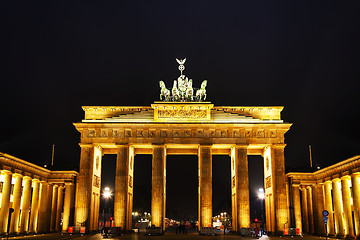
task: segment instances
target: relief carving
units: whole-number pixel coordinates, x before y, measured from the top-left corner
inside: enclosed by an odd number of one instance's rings
[[[93,186],[95,187],[100,188],[100,178],[96,175],[94,175],[93,180]]]
[[[173,138],[179,138],[180,136],[180,130],[173,130]]]
[[[125,132],[125,137],[129,137],[127,138],[131,137],[131,130],[130,129],[126,129]]]
[[[204,135],[204,133],[203,129],[198,129],[197,132],[197,137],[203,137]]]
[[[160,132],[160,136],[163,138],[167,138],[168,136],[168,131],[166,130],[161,130]]]
[[[251,138],[252,137],[252,133],[251,130],[245,130],[245,138]]]
[[[266,189],[271,187],[271,176],[268,176],[265,180],[265,187]]]
[[[154,129],[150,129],[149,132],[149,137],[153,138],[156,137],[156,130]]]
[[[181,119],[185,118],[192,119],[206,119],[207,117],[207,112],[206,110],[192,109],[170,109],[160,110],[159,108],[158,114],[158,118],[172,118]]]
[[[239,130],[233,130],[233,137],[238,138],[236,137],[240,137],[240,133]]]
[[[184,133],[185,137],[191,137],[191,130],[185,130]]]
[[[107,137],[107,133],[106,129],[101,129],[101,137]]]
[[[95,129],[89,129],[88,132],[88,137],[91,138],[95,137]]]
[[[256,135],[257,138],[265,138],[265,131],[263,130],[257,130]]]

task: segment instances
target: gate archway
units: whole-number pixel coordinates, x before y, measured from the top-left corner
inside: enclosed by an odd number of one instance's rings
[[[284,158],[284,135],[289,129],[291,124],[282,122],[280,115],[283,107],[215,107],[209,102],[156,102],[149,107],[84,106],[85,118],[79,123],[74,123],[75,127],[81,134],[81,146],[80,169],[76,198],[75,221],[77,225],[85,225],[91,230],[96,230],[98,224],[101,172],[101,158],[103,154],[117,154],[116,169],[114,214],[115,226],[129,230],[131,226],[131,219],[133,195],[133,173],[134,155],[139,154],[152,154],[152,191],[151,208],[152,224],[164,229],[165,219],[166,187],[166,156],[173,154],[189,154],[198,156],[199,176],[199,227],[206,227],[212,224],[212,155],[221,154],[231,156],[231,178],[233,229],[237,231],[249,225],[250,219],[249,188],[247,155],[262,155],[264,159],[264,173],[265,199],[267,227],[269,232],[281,232],[288,219]]]

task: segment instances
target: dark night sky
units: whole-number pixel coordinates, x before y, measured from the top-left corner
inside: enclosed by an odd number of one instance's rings
[[[187,58],[185,74],[194,80],[195,87],[199,87],[202,80],[208,79],[208,99],[216,105],[254,106],[285,105],[281,118],[294,124],[286,135],[286,165],[288,169],[307,167],[308,161],[308,145],[312,145],[315,166],[324,167],[360,153],[360,130],[358,126],[360,61],[359,56],[360,24],[360,4],[356,1],[337,2],[333,1],[171,1],[124,1],[87,3],[64,1],[4,1],[3,6],[2,55],[5,61],[2,69],[0,102],[1,110],[1,120],[0,151],[10,154],[40,165],[50,161],[52,144],[56,144],[55,165],[56,169],[74,169],[79,163],[79,135],[71,123],[81,121],[83,114],[82,105],[133,105],[148,106],[159,97],[158,81],[163,79],[169,87],[179,74],[175,58]],[[184,158],[183,163],[175,156],[174,165],[168,160],[168,167],[175,177],[168,176],[168,183],[176,187],[181,177],[174,169],[176,165],[192,165],[188,175],[196,180],[196,158]],[[134,168],[145,179],[135,180],[135,186],[151,179],[140,164]],[[184,195],[196,201],[197,181],[189,180],[192,190]],[[214,189],[221,191],[223,184],[229,184],[230,177],[219,184],[215,179],[223,177],[214,173]],[[168,200],[179,198],[183,195],[168,189]],[[136,159],[145,166],[151,166],[147,157],[141,156]],[[111,156],[107,156],[109,168],[115,163]],[[222,162],[216,157],[214,162],[220,169]]]

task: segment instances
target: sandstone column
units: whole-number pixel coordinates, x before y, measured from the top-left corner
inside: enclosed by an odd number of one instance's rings
[[[55,230],[56,219],[57,213],[57,209],[58,191],[58,185],[54,185],[53,188],[52,200],[51,205],[51,209],[50,226],[50,232],[54,232]]]
[[[285,165],[284,152],[285,144],[279,144],[277,145],[272,145],[273,150],[272,159],[271,158],[272,164],[270,165],[274,168],[272,169],[273,177],[273,190],[276,220],[276,226],[275,230],[277,234],[281,234],[286,223],[288,223],[287,213],[287,209],[286,207],[287,203],[286,194],[285,171]]]
[[[30,177],[26,176],[24,178],[24,187],[23,200],[20,221],[20,233],[26,233],[28,232],[29,222],[30,202],[31,198],[31,186],[32,180]]]
[[[39,211],[37,228],[38,229],[34,231],[36,232],[42,233],[46,232],[46,222],[48,221],[47,216],[47,210],[48,212],[47,205],[47,199],[48,185],[46,181],[41,181],[40,184],[40,196],[38,208],[38,213]]]
[[[309,222],[308,211],[308,207],[307,194],[306,189],[304,186],[301,190],[302,194],[302,211],[303,219],[302,217],[303,223],[303,232],[308,233],[309,233]]]
[[[349,184],[351,180],[350,176],[345,176],[341,178],[342,192],[343,203],[344,223],[345,228],[346,238],[354,238],[354,231],[353,224],[352,211],[350,199],[350,184]]]
[[[85,226],[88,230],[90,227],[90,211],[92,191],[92,179],[93,163],[92,159],[93,155],[93,146],[89,144],[80,144],[81,147],[80,166],[79,176],[78,176],[75,206],[75,226]]]
[[[56,210],[56,216],[55,231],[57,232],[61,231],[60,225],[61,219],[61,215],[63,207],[63,188],[65,187],[60,186],[58,189],[57,203]]]
[[[242,146],[238,145],[235,148],[235,184],[236,192],[237,224],[236,228],[239,232],[242,227],[248,227],[250,223],[250,214],[249,191],[249,185],[248,168],[247,145]]]
[[[70,214],[72,206],[73,193],[73,189],[74,187],[73,183],[65,183],[65,196],[64,205],[63,220],[62,231],[65,232],[67,231],[69,226]]]
[[[352,193],[353,199],[354,217],[355,223],[356,233],[358,237],[360,234],[360,174],[358,173],[353,173],[351,176],[352,185],[352,189],[353,195]]]
[[[4,174],[4,179],[2,193],[1,205],[0,214],[0,234],[4,233],[7,231],[7,227],[9,211],[10,198],[11,188],[12,175],[11,172],[4,170],[2,172],[3,176]]]
[[[39,208],[40,190],[40,180],[36,179],[33,179],[33,189],[31,205],[30,221],[29,228],[29,232],[34,233],[38,232],[37,231],[38,219]]]
[[[335,223],[336,237],[341,238],[345,237],[344,236],[344,229],[342,213],[341,209],[342,205],[341,198],[340,199],[341,194],[340,183],[340,179],[338,178],[332,180],[333,184],[334,212],[335,219]]]
[[[332,183],[331,181],[326,181],[324,185],[325,193],[325,210],[327,210],[329,212],[327,228],[328,228],[327,231],[329,236],[335,236],[334,222],[333,215],[334,211],[333,210],[333,204],[331,191]]]
[[[293,184],[292,187],[293,202],[294,212],[295,224],[296,228],[300,229],[301,233],[302,231],[302,224],[301,211],[300,196],[299,187],[301,187],[297,184]]]
[[[152,188],[151,211],[152,223],[157,227],[161,227],[164,232],[165,229],[165,198],[166,200],[165,192],[166,182],[165,178],[166,158],[165,147],[162,145],[153,145],[152,169]]]
[[[54,188],[54,184],[50,183],[49,182],[47,190],[46,203],[46,217],[45,228],[45,232],[49,232],[50,231],[50,227],[52,211],[52,204]]]
[[[317,198],[317,190],[316,185],[315,185],[311,187],[312,191],[312,197],[313,215],[314,231],[314,235],[318,235],[319,233],[318,209]]]
[[[19,221],[20,211],[20,207],[22,192],[22,182],[23,176],[20,174],[15,173],[14,175],[13,173],[13,178],[15,178],[15,181],[13,195],[13,202],[12,207],[14,210],[11,220],[10,228],[9,232],[13,234],[19,232]]]
[[[312,189],[310,186],[306,188],[307,190],[307,195],[308,211],[308,216],[309,228],[309,232],[310,234],[314,234],[314,223],[313,212],[312,195]]]
[[[317,234],[321,236],[323,236],[326,234],[325,225],[322,213],[324,209],[324,196],[323,185],[322,183],[320,183],[315,186],[316,191],[316,210],[315,215],[316,213],[316,218],[317,224],[314,226],[317,226]]]
[[[127,214],[128,186],[128,176],[129,168],[128,170],[129,162],[129,145],[119,145],[117,148],[116,174],[115,181],[115,189],[114,212],[115,227],[121,227],[122,230],[126,230]]]

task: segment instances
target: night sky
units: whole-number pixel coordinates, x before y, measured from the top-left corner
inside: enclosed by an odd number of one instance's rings
[[[360,153],[360,129],[358,125],[360,64],[360,5],[358,1],[214,1],[103,1],[93,4],[89,1],[83,3],[66,1],[4,1],[2,9],[3,22],[2,35],[2,49],[1,92],[0,96],[1,118],[0,151],[40,165],[50,164],[52,144],[55,144],[55,169],[78,169],[80,150],[78,144],[80,136],[72,124],[81,121],[84,116],[81,106],[87,105],[138,106],[148,106],[159,98],[158,80],[164,80],[168,88],[179,75],[175,58],[187,58],[185,75],[193,79],[194,87],[198,88],[204,79],[208,80],[208,100],[217,106],[283,106],[282,119],[294,124],[285,136],[287,145],[285,155],[287,170],[302,170],[309,166],[308,144],[312,146],[314,165],[322,168]],[[169,156],[167,163],[167,209],[169,216],[197,214],[197,156]],[[230,195],[230,158],[226,156],[215,156],[213,161],[214,209],[214,214],[229,209]],[[151,156],[140,155],[135,158],[135,208],[150,211]],[[249,160],[251,193],[253,197],[261,183],[262,159],[251,156]],[[114,185],[112,177],[116,156],[104,156],[103,185]]]

